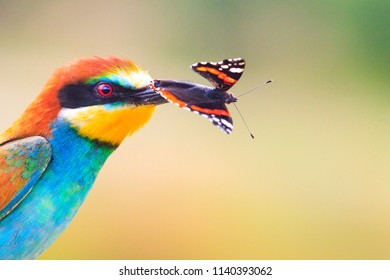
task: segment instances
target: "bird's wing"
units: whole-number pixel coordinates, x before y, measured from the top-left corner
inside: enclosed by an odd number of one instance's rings
[[[51,158],[51,147],[49,143],[45,138],[38,136],[30,137],[16,140],[0,145],[0,221],[8,214],[25,198],[34,186],[45,170]]]

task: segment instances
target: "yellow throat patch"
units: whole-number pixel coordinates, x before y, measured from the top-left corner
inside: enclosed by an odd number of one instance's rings
[[[124,139],[127,135],[131,135],[146,124],[151,117],[155,109],[155,105],[133,106],[135,105],[120,106],[113,108],[108,108],[102,105],[93,106],[75,109],[62,109],[60,114],[70,123],[72,127],[76,129],[79,135],[95,140],[107,143],[117,147]]]

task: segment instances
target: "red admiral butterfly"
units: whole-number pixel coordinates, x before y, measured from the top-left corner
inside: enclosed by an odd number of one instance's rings
[[[225,60],[218,62],[201,62],[191,65],[191,68],[209,81],[214,87],[214,88],[197,84],[192,82],[168,80],[153,80],[150,85],[151,89],[157,92],[168,101],[181,107],[208,118],[212,123],[220,128],[227,134],[232,133],[233,127],[233,122],[226,105],[238,100],[233,94],[227,91],[238,81],[244,71],[245,63],[244,59],[240,58],[234,58]]]

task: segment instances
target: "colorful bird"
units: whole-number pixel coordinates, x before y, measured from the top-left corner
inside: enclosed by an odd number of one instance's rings
[[[76,61],[57,70],[48,82],[41,93],[9,129],[0,135],[0,259],[32,259],[38,257],[57,238],[70,222],[85,199],[99,172],[109,155],[117,148],[127,135],[131,135],[145,124],[150,118],[156,106],[167,101],[149,87],[151,78],[147,73],[130,61],[111,57],[105,59],[94,57]]]
[[[131,135],[145,124],[151,117],[156,105],[171,102],[203,115],[228,134],[232,131],[232,120],[225,104],[236,101],[235,97],[227,91],[240,77],[246,64],[241,58],[224,60],[218,63],[199,63],[192,66],[196,72],[207,78],[215,87],[208,87],[194,83],[170,80],[166,81],[154,80],[144,71],[131,61],[113,57],[105,58],[94,57],[78,60],[57,70],[48,82],[40,94],[10,128],[0,135],[0,259],[32,259],[37,257],[54,242],[71,221],[86,197],[106,159],[121,143],[127,135]]]

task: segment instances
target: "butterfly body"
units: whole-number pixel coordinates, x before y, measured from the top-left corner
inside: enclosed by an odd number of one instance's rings
[[[150,85],[150,88],[159,93],[168,101],[181,107],[208,118],[212,123],[228,134],[232,133],[233,129],[233,122],[230,113],[225,105],[237,101],[233,94],[227,91],[238,81],[244,71],[245,61],[239,57],[233,59],[228,59],[218,62],[201,62],[191,65],[191,68],[209,81],[214,87],[205,86],[195,83],[185,81],[165,80],[153,80]]]

